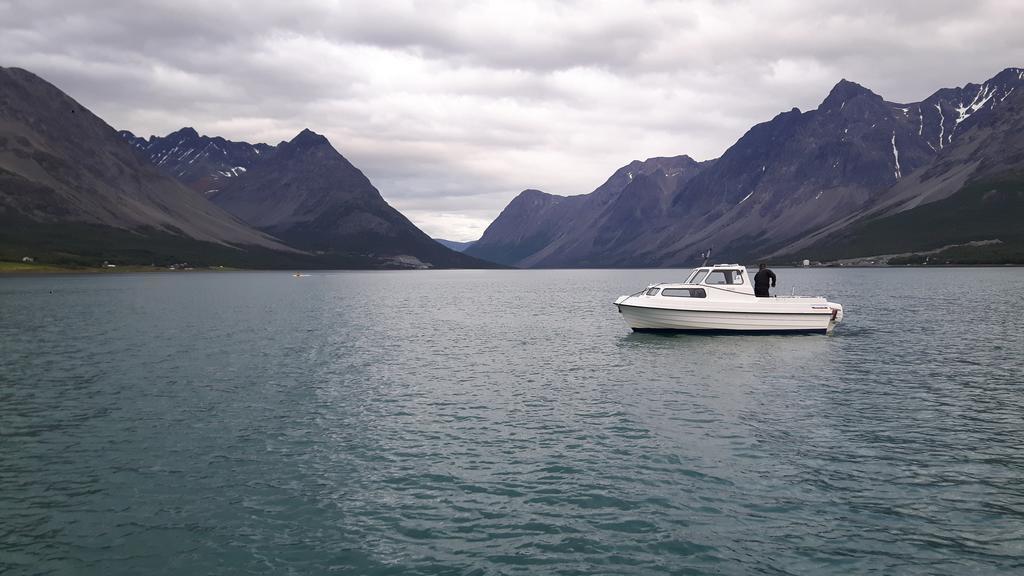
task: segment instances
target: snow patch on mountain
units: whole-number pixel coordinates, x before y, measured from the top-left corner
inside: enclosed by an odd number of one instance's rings
[[[901,170],[899,160],[899,155],[895,140],[896,136],[895,131],[893,131],[891,143],[892,143],[892,149],[894,157],[895,165],[895,170],[894,174],[896,179],[899,180],[901,177]]]
[[[995,94],[995,90],[991,90],[986,84],[981,86],[970,104],[965,106],[962,100],[959,107],[956,108],[958,115],[955,121],[955,125],[958,125],[968,118],[974,113],[983,107]]]

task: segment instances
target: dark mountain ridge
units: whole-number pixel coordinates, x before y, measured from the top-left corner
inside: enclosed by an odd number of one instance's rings
[[[459,252],[463,252],[475,243],[475,241],[454,241],[438,238],[432,238],[437,242],[450,249]]]
[[[252,253],[276,253],[278,258],[300,254],[268,235],[258,232],[139,159],[110,126],[51,84],[23,69],[0,67],[0,221],[0,256],[5,258],[49,254],[64,261],[75,261],[83,254],[106,254],[148,262],[174,258],[174,252],[217,254],[220,260],[252,261]]]
[[[379,260],[383,265],[403,267],[489,267],[493,265],[449,249],[435,242],[387,203],[365,175],[336,150],[323,135],[304,129],[292,139],[274,146],[229,141],[219,137],[201,136],[193,128],[183,128],[164,137],[139,138],[126,131],[120,133],[141,155],[165,173],[178,179],[245,223],[303,250],[327,257],[360,257]]]
[[[158,264],[181,263],[259,268],[369,268],[490,267],[494,265],[454,252],[431,240],[385,202],[363,174],[333,149],[324,137],[307,130],[277,147],[234,142],[200,135],[189,127],[162,138],[143,139],[115,130],[53,85],[24,70],[0,67],[0,260],[32,256],[43,262],[95,266],[107,259],[122,264]],[[215,196],[229,211],[209,201]]]
[[[260,143],[255,145],[245,142],[233,142],[220,137],[201,136],[193,127],[185,127],[164,137],[152,136],[147,140],[124,130],[119,133],[125,139],[150,162],[194,190],[206,194],[215,193],[223,181],[238,176],[247,170],[265,154],[273,150],[272,146]]]
[[[998,105],[961,123],[954,137],[946,142],[930,165],[896,184],[874,203],[779,250],[777,256],[802,254],[815,259],[831,259],[922,251],[935,262],[990,263],[1024,263],[1024,177],[1024,94],[1012,90],[999,100]],[[983,86],[976,88],[972,99],[986,90]],[[1024,71],[1020,71],[1017,78],[1024,80]],[[907,258],[901,257],[894,261],[905,262]]]
[[[1011,143],[1016,132],[993,127],[1013,124],[1016,108],[1010,104],[1024,92],[1024,71],[1011,67],[984,83],[940,90],[918,104],[890,103],[861,85],[842,79],[816,109],[804,113],[794,108],[750,129],[718,159],[690,167],[687,176],[671,183],[658,173],[563,200],[572,207],[551,209],[552,201],[531,212],[531,205],[515,199],[509,204],[512,214],[503,211],[471,251],[518,266],[556,267],[561,266],[673,266],[691,264],[705,248],[713,247],[719,257],[736,261],[791,254],[857,219],[943,200],[983,173],[1007,172],[1024,166]],[[524,227],[530,226],[529,236],[513,234]],[[598,210],[582,210],[582,206],[601,206]]]
[[[559,251],[585,260],[593,244],[606,244],[631,233],[651,213],[660,215],[667,207],[667,192],[686,182],[699,172],[706,163],[698,163],[686,155],[674,157],[659,157],[633,162],[620,168],[590,194],[565,197],[553,195],[532,189],[521,192],[486,230],[480,239],[466,253],[508,265],[533,266]],[[644,199],[625,210],[620,208],[622,202],[635,197]]]

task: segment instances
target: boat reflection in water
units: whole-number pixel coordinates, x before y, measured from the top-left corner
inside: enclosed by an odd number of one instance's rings
[[[635,332],[742,333],[830,333],[843,318],[843,307],[822,297],[787,296],[755,297],[751,278],[744,267],[738,264],[718,264],[694,269],[685,282],[653,284],[633,295],[619,297],[615,303],[624,320]]]

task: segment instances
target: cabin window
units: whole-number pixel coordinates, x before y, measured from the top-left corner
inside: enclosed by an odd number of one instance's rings
[[[704,283],[710,285],[736,285],[743,284],[742,274],[738,271],[734,270],[712,270]]]
[[[686,283],[691,284],[697,284],[702,283],[704,279],[708,274],[709,271],[706,269],[697,269],[694,273],[687,281]]]
[[[647,290],[646,295],[649,296],[655,296],[659,293],[659,288],[651,288]]]
[[[702,298],[706,298],[706,291],[701,288],[666,288],[662,290],[662,296],[671,297],[679,297]]]

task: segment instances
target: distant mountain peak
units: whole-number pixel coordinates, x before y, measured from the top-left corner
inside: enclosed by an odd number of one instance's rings
[[[184,127],[168,135],[167,138],[180,137],[192,139],[199,138],[198,132],[192,127]]]
[[[846,103],[856,98],[865,96],[880,100],[882,98],[860,84],[842,78],[832,89],[819,108],[826,111],[835,108],[843,109]]]
[[[467,241],[454,241],[438,238],[432,238],[437,242],[446,247],[457,252],[463,252],[474,244],[477,240]]]
[[[330,143],[326,137],[307,128],[305,128],[289,142],[290,145],[303,148],[317,146]]]
[[[553,195],[542,191],[537,189],[525,189],[518,195],[524,197],[539,196],[544,197],[553,196]]]
[[[1008,82],[1015,83],[1018,81],[1024,80],[1024,68],[1012,67],[1008,67],[989,80],[989,83],[993,82],[997,83],[1002,82]]]
[[[546,205],[560,202],[565,197],[552,194],[535,189],[525,189],[516,196],[511,202],[517,205],[530,205],[535,206]]]
[[[687,154],[683,154],[671,158],[681,161],[691,163],[696,163],[698,162]],[[658,160],[664,157],[653,157],[647,159],[647,162]]]

